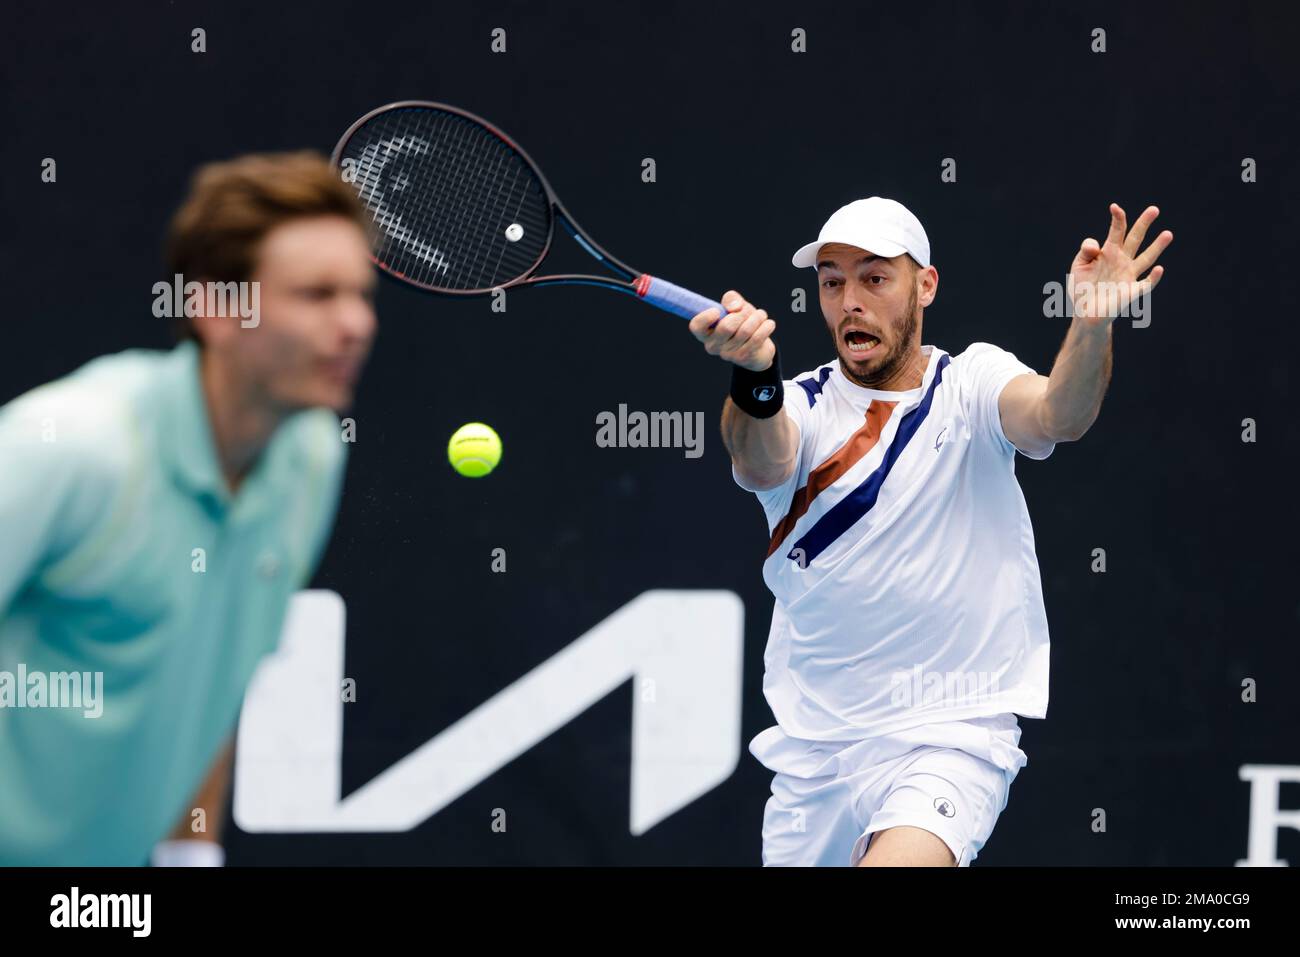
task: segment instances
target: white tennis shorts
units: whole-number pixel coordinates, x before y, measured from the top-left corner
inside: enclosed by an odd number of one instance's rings
[[[765,730],[750,742],[750,752],[775,774],[763,821],[763,862],[765,866],[855,866],[865,853],[873,833],[901,825],[922,828],[940,837],[952,852],[958,866],[969,866],[984,845],[1008,799],[1010,785],[1028,759],[1018,745],[1021,733],[1015,714],[1000,715],[929,724],[855,742],[813,742],[790,737],[778,725]]]

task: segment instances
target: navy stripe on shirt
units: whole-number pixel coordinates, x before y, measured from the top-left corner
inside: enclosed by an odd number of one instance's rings
[[[796,384],[802,387],[807,397],[809,408],[813,408],[822,391],[824,385],[830,376],[832,370],[829,366],[820,370],[816,379],[808,378],[796,380]]]
[[[868,478],[820,517],[802,537],[796,541],[787,557],[806,567],[874,507],[881,487],[897,459],[928,416],[935,391],[942,380],[943,372],[950,360],[947,354],[940,357],[932,383],[919,405],[904,416],[882,462]]]

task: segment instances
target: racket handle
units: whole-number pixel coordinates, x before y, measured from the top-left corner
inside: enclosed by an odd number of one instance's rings
[[[719,310],[719,318],[727,314],[727,310],[719,303],[685,288],[647,274],[643,274],[634,281],[634,288],[638,296],[650,305],[679,316],[688,319],[711,308]]]

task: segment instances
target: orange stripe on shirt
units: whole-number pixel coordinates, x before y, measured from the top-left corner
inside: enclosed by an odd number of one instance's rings
[[[790,533],[818,495],[841,477],[874,448],[897,402],[872,400],[865,414],[865,423],[834,453],[810,472],[807,484],[795,493],[788,513],[774,529],[767,554],[769,558]]]

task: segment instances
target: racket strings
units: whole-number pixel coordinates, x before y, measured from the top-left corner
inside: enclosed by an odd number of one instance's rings
[[[519,201],[515,204],[515,208],[509,217],[511,223],[517,223],[521,205],[526,194],[525,192],[521,192]],[[502,246],[501,251],[493,267],[493,274],[499,273],[501,260],[504,257],[509,240]],[[517,170],[515,173],[505,194],[508,197],[513,196],[517,177]]]
[[[405,107],[378,114],[353,133],[340,156],[341,163],[351,161],[356,189],[378,227],[375,254],[382,266],[430,288],[459,291],[485,291],[527,275],[536,265],[547,244],[552,227],[551,203],[532,166],[511,146],[487,128],[456,114],[423,107]]]
[[[378,185],[364,200],[375,201],[376,220],[387,235],[389,244],[381,250],[381,257],[407,277],[427,284],[442,285],[452,264],[444,251],[453,248],[444,238],[424,233],[417,235],[420,225],[419,217],[413,214],[415,197],[423,196],[437,208],[447,203],[446,183],[437,183],[432,179],[440,170],[456,172],[456,167],[440,166],[433,161],[436,156],[447,155],[456,163],[455,145],[449,140],[447,127],[440,130],[423,127],[398,135],[389,135],[377,141],[383,149],[384,159],[371,177]],[[424,162],[409,163],[402,162],[403,157],[413,157]],[[400,163],[388,172],[395,159]]]
[[[409,257],[445,271],[449,264],[439,249],[418,237],[406,222],[406,218],[396,204],[389,202],[386,195],[390,186],[381,175],[396,155],[403,155],[407,150],[416,155],[427,151],[427,145],[416,139],[403,137],[372,144],[361,154],[357,175],[358,195],[372,212],[372,218],[380,228],[386,244],[385,252],[391,254],[394,245],[405,251]],[[390,188],[399,189],[405,188],[399,177]]]
[[[504,142],[489,133],[484,140],[482,128],[468,121],[449,124],[458,136],[449,146],[447,169],[456,171],[440,183],[434,199],[442,208],[457,203],[466,213],[458,219],[459,229],[451,232],[450,245],[468,251],[451,281],[451,288],[489,288],[525,273],[535,262],[550,226],[548,202],[542,206],[544,217],[531,217],[524,227],[524,235],[532,234],[543,241],[537,244],[537,252],[505,259],[514,246],[505,231],[513,223],[518,223],[522,204],[527,198],[527,188],[535,179],[528,168]],[[523,172],[523,188],[512,212],[509,201]],[[538,183],[536,193],[545,202]]]

